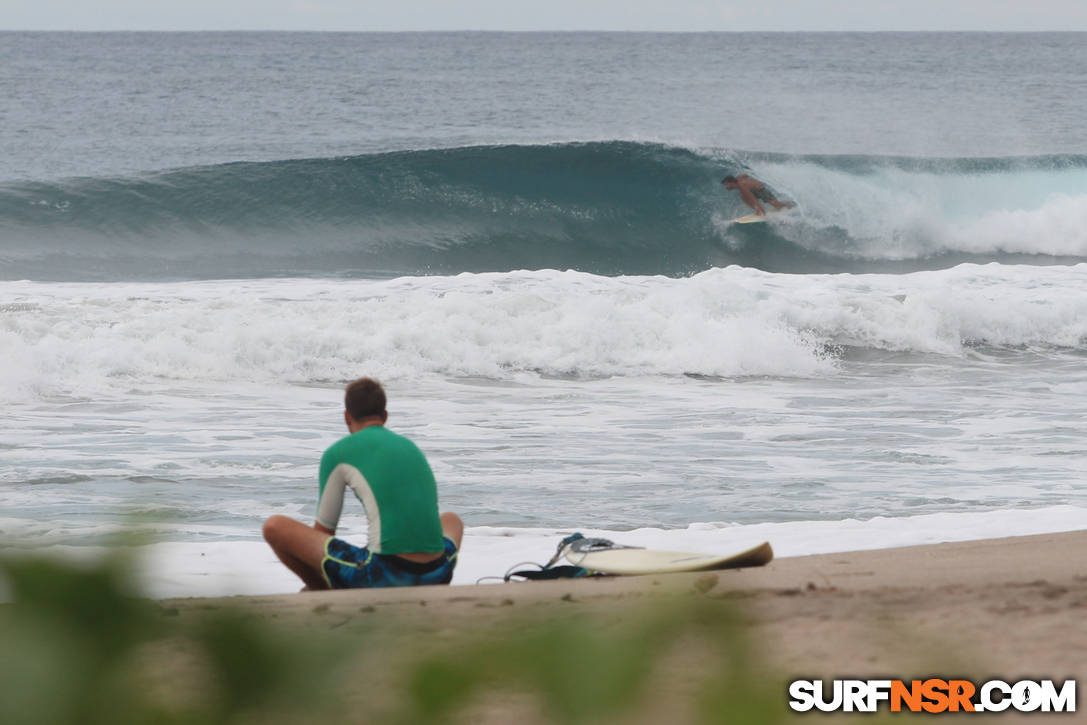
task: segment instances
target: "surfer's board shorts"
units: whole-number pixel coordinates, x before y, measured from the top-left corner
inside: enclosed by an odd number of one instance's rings
[[[772,192],[766,187],[764,186],[751,192],[755,198],[763,202],[769,203],[777,200]]]
[[[441,556],[433,561],[422,563],[412,562],[393,555],[375,554],[366,547],[357,547],[335,537],[330,537],[325,543],[325,553],[321,567],[325,580],[332,589],[411,586],[422,585],[448,584],[452,578],[457,556],[457,547],[449,537],[444,538],[445,548]]]

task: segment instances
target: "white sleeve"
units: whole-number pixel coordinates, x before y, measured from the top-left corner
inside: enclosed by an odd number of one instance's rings
[[[335,468],[329,476],[319,498],[316,520],[319,524],[333,531],[337,528],[342,511],[344,496],[347,484],[346,467],[342,464]]]

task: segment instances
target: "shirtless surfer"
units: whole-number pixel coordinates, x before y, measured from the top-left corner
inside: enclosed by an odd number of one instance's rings
[[[773,206],[775,210],[779,210],[795,206],[795,202],[778,200],[764,183],[746,174],[740,174],[735,176],[731,175],[725,177],[721,183],[729,190],[738,190],[742,200],[760,216],[764,216],[767,212],[760,202],[764,202]]]

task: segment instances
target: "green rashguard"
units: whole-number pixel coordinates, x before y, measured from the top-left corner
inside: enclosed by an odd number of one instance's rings
[[[320,489],[316,521],[333,531],[339,523],[346,488],[351,488],[366,510],[369,526],[368,548],[374,553],[389,554],[443,551],[445,545],[438,510],[436,483],[432,471],[423,454],[413,442],[379,425],[372,425],[341,439],[326,450],[320,463]]]

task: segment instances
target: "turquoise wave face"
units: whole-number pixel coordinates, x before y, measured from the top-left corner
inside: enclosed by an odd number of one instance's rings
[[[749,154],[626,142],[602,142],[526,146],[486,146],[186,168],[130,178],[84,178],[0,187],[0,277],[54,279],[151,279],[310,275],[381,276],[555,268],[606,274],[687,274],[728,263],[788,272],[880,271],[937,268],[963,261],[1062,261],[1087,259],[1087,236],[1068,221],[1087,217],[1087,156],[1008,159],[927,159]],[[797,209],[760,225],[736,226],[729,221],[750,211],[719,183],[724,175],[744,172],[764,180],[779,196],[797,201]]]

